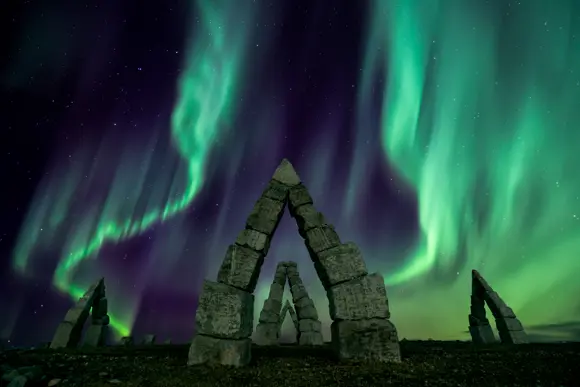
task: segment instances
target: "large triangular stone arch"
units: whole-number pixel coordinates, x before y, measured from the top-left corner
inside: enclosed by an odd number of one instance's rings
[[[104,278],[101,278],[87,290],[83,296],[79,299],[73,307],[68,310],[63,320],[59,325],[50,344],[50,348],[72,348],[77,347],[81,340],[84,325],[89,316],[89,312],[91,312],[91,319],[84,338],[83,345],[95,347],[104,345],[107,328],[109,324],[108,307],[108,303],[105,292],[105,287]]]
[[[287,205],[298,226],[298,232],[303,238],[317,273],[327,293],[330,313],[332,346],[339,359],[350,359],[380,361],[400,361],[399,341],[396,329],[389,319],[390,313],[383,277],[378,273],[369,274],[358,246],[353,243],[342,243],[334,228],[316,208],[307,189],[289,161],[284,158],[247,219],[245,228],[239,235],[233,245],[229,246],[215,282],[206,280],[200,294],[196,316],[196,332],[189,350],[188,364],[214,363],[241,366],[250,363],[254,312],[254,292],[264,258],[268,251],[272,238]]]
[[[488,344],[496,342],[490,323],[486,316],[485,305],[486,303],[495,319],[496,325],[501,342],[505,344],[520,344],[529,342],[527,336],[521,323],[513,311],[491,287],[478,271],[472,269],[472,284],[471,305],[469,317],[469,330],[472,340],[476,344]]]

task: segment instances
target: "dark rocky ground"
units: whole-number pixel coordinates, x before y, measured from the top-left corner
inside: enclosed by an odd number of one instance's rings
[[[118,386],[170,387],[237,386],[306,386],[310,387],[331,386],[473,386],[531,386],[576,386],[580,384],[573,376],[580,366],[580,343],[533,344],[510,347],[496,345],[477,348],[467,342],[403,341],[401,347],[404,360],[401,364],[360,364],[338,363],[331,359],[328,348],[300,348],[292,345],[254,349],[251,367],[237,369],[233,368],[200,366],[186,367],[188,345],[158,345],[146,347],[107,347],[95,350],[84,349],[55,351],[44,349],[6,351],[0,354],[0,363],[2,378],[1,386],[68,386],[91,387]]]

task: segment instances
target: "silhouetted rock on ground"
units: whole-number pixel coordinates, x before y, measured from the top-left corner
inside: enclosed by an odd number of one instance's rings
[[[0,354],[2,377],[1,386],[7,386],[10,378],[31,376],[28,386],[74,386],[93,387],[116,386],[170,386],[174,387],[233,386],[390,386],[503,386],[563,386],[570,387],[576,385],[575,370],[580,362],[580,343],[505,345],[474,346],[469,342],[411,341],[401,340],[402,363],[363,364],[334,362],[329,346],[307,347],[294,345],[273,347],[254,347],[252,364],[248,367],[237,368],[218,366],[187,366],[188,345],[123,346],[72,350],[62,349],[11,350]]]

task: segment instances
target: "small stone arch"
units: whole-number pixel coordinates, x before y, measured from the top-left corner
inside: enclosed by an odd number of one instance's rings
[[[472,269],[472,284],[471,305],[469,317],[469,330],[472,340],[476,344],[488,344],[496,342],[492,329],[486,316],[485,305],[486,303],[495,319],[496,325],[501,342],[505,344],[517,344],[528,343],[527,335],[521,323],[513,311],[490,286],[481,275],[478,271]]]
[[[90,324],[86,330],[83,344],[87,346],[100,346],[104,345],[107,326],[109,325],[108,304],[105,292],[104,278],[101,278],[86,291],[73,307],[68,310],[63,320],[59,325],[50,344],[50,348],[72,348],[77,347],[80,342],[84,324],[88,318],[91,311],[91,319]]]
[[[295,220],[318,275],[327,293],[331,320],[331,332],[332,346],[338,358],[343,359],[383,361],[400,361],[398,335],[395,327],[390,320],[390,313],[383,277],[378,273],[369,274],[358,246],[353,243],[342,243],[334,228],[316,208],[307,189],[289,161],[284,158],[247,219],[245,228],[238,236],[234,244],[229,246],[215,282],[206,280],[200,294],[196,316],[196,332],[190,347],[188,365],[208,363],[242,366],[248,364],[251,358],[251,336],[253,329],[254,303],[254,292],[264,258],[267,254],[271,241],[287,204],[291,215]]]
[[[275,276],[270,288],[269,296],[264,302],[255,333],[255,342],[259,345],[274,345],[279,342],[282,323],[289,312],[297,332],[297,342],[301,345],[324,345],[318,313],[313,301],[310,297],[299,275],[297,262],[289,262],[280,262],[277,266]],[[282,300],[286,279],[288,283],[296,312],[288,300],[282,308]]]

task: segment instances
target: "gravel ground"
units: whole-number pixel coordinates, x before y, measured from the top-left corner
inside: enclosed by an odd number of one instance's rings
[[[108,347],[95,350],[71,350],[55,351],[44,349],[6,351],[0,355],[2,386],[67,386],[90,387],[119,386],[173,387],[236,386],[306,386],[310,387],[333,386],[480,386],[491,387],[526,386],[530,387],[549,386],[580,386],[572,371],[580,365],[580,343],[544,344],[531,344],[514,347],[495,345],[476,349],[470,342],[405,341],[401,343],[403,362],[399,364],[366,364],[338,363],[332,360],[328,348],[302,348],[295,346],[254,348],[252,365],[245,368],[186,366],[188,346],[182,345],[158,345],[147,347]]]

